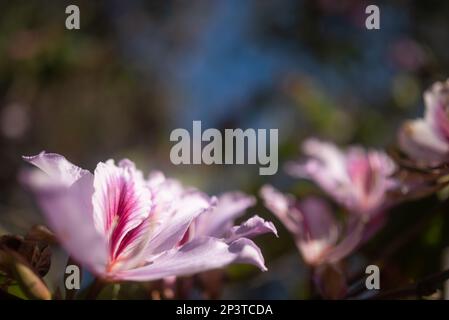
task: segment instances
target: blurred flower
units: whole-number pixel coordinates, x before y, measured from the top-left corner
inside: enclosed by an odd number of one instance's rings
[[[250,240],[246,238],[232,237],[228,240],[207,236],[199,236],[180,244],[191,224],[199,215],[211,209],[214,200],[196,190],[183,188],[177,180],[167,179],[161,174],[154,174],[146,181],[130,160],[121,160],[117,167],[112,160],[98,164],[93,174],[74,165],[60,155],[43,152],[36,156],[24,158],[42,170],[30,170],[21,178],[36,192],[38,200],[51,227],[61,243],[72,257],[100,277],[107,280],[147,281],[174,276],[192,274],[238,262],[253,264],[266,271],[264,260],[259,248]]]
[[[317,266],[329,263],[336,263],[352,252],[361,241],[363,234],[363,224],[351,219],[343,229],[340,223],[336,220],[326,202],[318,198],[314,197],[307,198],[301,201],[296,200],[293,196],[283,194],[271,186],[267,185],[261,188],[260,194],[267,208],[275,214],[293,236],[296,244],[306,263],[312,266]]]
[[[392,176],[397,168],[395,164],[383,151],[365,150],[360,147],[352,147],[345,151],[338,149],[335,145],[314,139],[307,139],[303,145],[303,151],[309,158],[303,163],[295,163],[287,165],[287,171],[294,176],[304,178],[309,178],[314,181],[337,201],[353,212],[362,216],[366,221],[374,214],[378,213],[388,205],[387,192],[397,187],[398,183]]]
[[[431,88],[424,93],[425,109],[425,113],[424,118],[408,121],[402,126],[399,132],[399,146],[408,156],[420,164],[428,165],[432,166],[441,164],[449,160],[449,80],[444,83],[440,82],[435,83]]]

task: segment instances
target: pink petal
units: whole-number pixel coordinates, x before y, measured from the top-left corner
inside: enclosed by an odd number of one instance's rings
[[[425,107],[426,107],[424,120],[432,127],[434,132],[443,140],[449,143],[449,117],[447,111],[449,108],[449,81],[443,82],[435,82],[431,88],[424,93]]]
[[[430,125],[423,120],[407,121],[401,128],[399,132],[398,140],[401,150],[405,152],[409,157],[414,158],[419,161],[424,161],[433,164],[438,164],[448,158],[449,152],[449,145],[438,136]]]
[[[35,156],[23,156],[24,160],[32,164],[43,171],[35,170],[31,171],[26,179],[28,179],[27,183],[37,186],[45,187],[58,186],[62,185],[68,187],[84,175],[89,173],[89,172],[78,167],[69,162],[66,158],[58,154],[42,152]]]
[[[302,147],[304,154],[310,158],[309,164],[306,164],[304,173],[305,177],[309,176],[317,180],[324,190],[332,190],[332,188],[347,184],[349,182],[346,170],[346,159],[345,155],[338,147],[331,143],[321,141],[316,139],[310,138],[305,141]]]
[[[328,253],[336,244],[340,235],[340,227],[326,202],[318,198],[310,197],[301,201],[298,206],[302,214],[303,219],[301,225],[301,232],[296,238],[296,243],[301,252],[304,259],[308,264],[315,265],[321,264],[326,257]]]
[[[172,205],[187,191],[178,180],[166,178],[162,173],[157,171],[150,174],[148,179],[147,184],[153,194],[154,210],[163,214],[164,211],[171,210]]]
[[[25,158],[33,164],[42,168],[48,173],[41,177],[38,184],[34,179],[28,180],[28,185],[36,194],[38,201],[51,228],[56,234],[62,245],[73,258],[80,263],[85,265],[93,272],[100,274],[104,272],[107,260],[106,240],[94,227],[92,212],[93,177],[88,171],[80,169],[70,163],[63,157],[58,155],[42,153],[38,156]],[[46,178],[47,182],[43,183],[42,178]]]
[[[315,197],[309,197],[302,200],[299,204],[299,208],[303,216],[302,227],[305,239],[326,239],[329,244],[333,244],[337,241],[339,234],[339,226],[330,208],[326,202],[319,198]]]
[[[259,249],[250,239],[240,239],[228,244],[225,241],[207,237],[203,237],[195,239],[178,249],[171,250],[164,253],[158,257],[150,264],[146,266],[130,270],[118,272],[115,276],[117,279],[135,281],[147,281],[159,279],[172,276],[178,276],[189,275],[213,269],[221,268],[232,263],[247,263],[252,264],[258,267],[262,270],[266,270],[263,258]]]
[[[214,209],[198,217],[195,222],[195,236],[204,236],[223,237],[226,232],[230,230],[233,225],[235,220],[244,214],[245,210],[250,207],[255,205],[255,198],[239,192],[229,192],[221,195],[218,199],[217,204]]]
[[[266,207],[275,214],[275,215],[284,225],[292,234],[296,235],[301,232],[300,222],[301,224],[301,213],[295,206],[295,200],[292,196],[283,194],[271,186],[269,185],[264,185],[260,191],[260,195],[263,200]]]
[[[346,230],[344,238],[326,254],[325,261],[329,263],[335,263],[339,261],[347,256],[354,251],[361,242],[363,238],[364,234],[365,227],[365,223],[359,220],[354,223],[354,225],[348,226],[349,230]]]
[[[385,153],[373,150],[369,151],[365,151],[358,148],[350,148],[347,154],[347,170],[351,180],[351,187],[345,196],[347,198],[346,203],[347,207],[354,212],[366,215],[370,215],[376,212],[382,207],[387,205],[386,200],[387,191],[398,186],[397,182],[391,177],[396,169],[395,164]]]
[[[136,267],[146,260],[146,249],[158,225],[158,221],[153,220],[151,215],[135,228],[129,231],[124,237],[117,252],[117,258],[109,272],[114,273],[118,270],[123,270]]]
[[[129,232],[141,225],[144,220],[148,218],[152,208],[152,195],[143,178],[141,173],[136,169],[133,163],[127,160],[121,161],[117,167],[111,159],[105,163],[99,163],[95,171],[94,185],[95,191],[93,196],[93,200],[95,224],[97,228],[105,237],[109,238],[110,258],[115,261],[124,249],[140,238],[134,236],[126,237]]]
[[[251,238],[258,235],[266,233],[272,233],[278,236],[276,228],[272,222],[267,221],[256,215],[246,221],[242,224],[238,226],[234,226],[231,230],[229,234],[226,238],[227,241],[233,241],[240,238]]]
[[[348,200],[348,193],[351,188],[351,182],[347,170],[346,155],[333,144],[314,139],[308,139],[303,144],[302,148],[304,153],[308,158],[304,163],[289,163],[286,167],[287,172],[293,176],[300,178],[312,179],[317,184],[326,192],[345,205]]]
[[[334,246],[337,242],[340,234],[340,228],[331,211],[325,202],[317,198],[311,197],[299,202],[292,197],[281,193],[270,186],[264,186],[261,190],[261,195],[268,209],[272,211],[292,234],[296,244],[304,259],[308,264],[315,265],[322,263],[327,254]]]
[[[194,219],[207,210],[211,209],[215,199],[211,199],[205,195],[197,191],[189,190],[191,191],[186,191],[176,199],[172,201],[170,206],[166,206],[164,211],[159,211],[156,213],[159,224],[155,233],[154,237],[152,237],[146,249],[147,255],[153,255],[174,248],[181,240]],[[154,201],[158,202],[157,195]]]

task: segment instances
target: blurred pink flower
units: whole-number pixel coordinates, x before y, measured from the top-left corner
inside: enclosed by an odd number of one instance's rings
[[[408,121],[402,126],[399,132],[399,144],[401,149],[412,159],[424,164],[431,165],[438,165],[449,161],[449,79],[445,82],[436,82],[431,88],[424,93],[425,109],[425,113],[424,118]]]
[[[366,150],[360,147],[351,147],[344,152],[332,144],[314,139],[307,139],[303,145],[303,151],[309,158],[303,163],[292,163],[287,166],[287,171],[293,176],[312,179],[326,192],[352,212],[358,214],[366,220],[389,205],[388,201],[387,192],[398,187],[398,182],[392,176],[397,168],[392,159],[382,151]]]
[[[314,197],[310,197],[298,202],[293,196],[283,194],[271,186],[266,185],[261,189],[260,194],[267,208],[274,213],[292,235],[298,248],[307,264],[314,266],[336,263],[348,255],[355,249],[362,239],[363,233],[363,224],[359,223],[354,220],[349,221],[344,227],[336,220],[326,202],[321,199]]]
[[[160,173],[154,174],[147,181],[130,160],[121,160],[117,166],[112,160],[98,164],[93,174],[74,165],[60,155],[43,152],[37,156],[25,157],[27,161],[41,169],[28,171],[22,177],[35,193],[50,226],[57,236],[62,245],[73,258],[101,278],[112,280],[146,281],[196,273],[225,266],[231,263],[250,263],[266,271],[264,260],[259,248],[250,240],[244,237],[248,233],[241,233],[237,236],[230,235],[227,239],[215,237],[211,234],[199,235],[181,244],[180,242],[195,219],[211,210],[214,200],[194,189],[185,189],[177,180],[167,179]]]

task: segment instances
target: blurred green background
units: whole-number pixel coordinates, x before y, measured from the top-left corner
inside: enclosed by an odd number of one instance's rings
[[[394,145],[397,127],[404,119],[421,115],[423,111],[422,93],[433,81],[445,79],[449,73],[449,1],[360,1],[356,0],[214,1],[67,1],[19,0],[0,2],[0,233],[11,232],[22,233],[33,223],[41,221],[39,212],[30,196],[17,181],[18,172],[24,165],[20,156],[35,154],[43,150],[62,154],[76,164],[92,170],[97,162],[112,158],[130,157],[145,173],[157,169],[213,194],[238,189],[255,195],[262,184],[269,183],[298,195],[320,192],[313,185],[289,178],[282,170],[282,163],[298,156],[300,143],[305,137],[316,136],[342,144],[357,143],[378,147]],[[440,269],[441,251],[448,243],[448,221],[446,212],[429,215],[433,198],[396,208],[382,232],[348,261],[348,269],[356,273],[390,246],[398,236],[418,224],[422,227],[394,253],[383,270],[382,286],[393,287]],[[181,126],[191,131],[192,120],[201,120],[204,128],[279,128],[280,169],[276,176],[258,176],[258,166],[174,166],[169,161],[170,131]],[[308,272],[286,231],[275,221],[280,233],[279,240],[268,235],[257,239],[266,257],[269,272],[262,274],[252,268],[236,266],[227,269],[231,280],[223,297],[238,298],[309,298]],[[369,31],[365,27],[365,7],[370,4],[380,5],[382,29]],[[81,12],[81,30],[65,29],[65,6],[77,4]],[[260,204],[248,212],[274,219]]]

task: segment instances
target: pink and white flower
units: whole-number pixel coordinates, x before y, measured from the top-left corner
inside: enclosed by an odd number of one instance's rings
[[[295,243],[306,263],[312,266],[318,266],[326,264],[333,264],[338,262],[352,252],[359,244],[363,236],[363,223],[358,223],[354,220],[348,221],[344,227],[336,220],[331,210],[325,201],[319,198],[313,197],[306,198],[301,201],[296,200],[293,196],[283,194],[271,186],[266,185],[261,189],[260,194],[267,208],[274,213],[292,235],[294,237]]]
[[[239,227],[227,238],[214,236],[215,232],[206,232],[186,241],[182,241],[194,221],[211,210],[216,200],[194,189],[184,188],[177,180],[167,179],[160,173],[152,175],[147,181],[130,160],[122,160],[117,165],[111,160],[98,164],[93,174],[72,164],[61,155],[42,152],[36,156],[23,158],[40,169],[28,170],[23,177],[24,181],[36,193],[38,201],[50,226],[67,252],[79,263],[84,265],[100,278],[113,281],[117,280],[146,281],[196,273],[225,266],[231,263],[250,263],[266,271],[263,257],[258,247],[250,240],[245,237],[249,233],[238,233]]]
[[[408,121],[402,126],[399,132],[399,143],[401,150],[405,152],[410,158],[425,165],[435,166],[449,161],[449,79],[445,82],[436,82],[431,88],[424,93],[425,111],[424,117],[419,119]]]
[[[338,202],[343,205],[349,210],[362,216],[368,218],[381,211],[389,204],[387,194],[391,190],[398,187],[398,183],[393,177],[397,166],[388,155],[381,151],[373,150],[364,150],[363,148],[354,146],[343,152],[333,144],[313,139],[307,139],[303,145],[303,151],[308,157],[305,163],[294,163],[287,166],[287,170],[292,176],[311,179]]]

